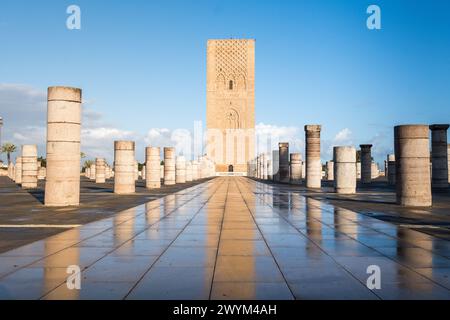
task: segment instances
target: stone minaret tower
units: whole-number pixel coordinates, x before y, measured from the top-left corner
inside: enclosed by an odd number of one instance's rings
[[[255,143],[255,118],[254,95],[255,53],[255,41],[251,39],[228,39],[226,40],[209,40],[207,46],[207,144],[206,148],[207,156],[216,163],[216,169],[218,173],[228,172],[236,174],[247,174],[247,162],[254,157]]]

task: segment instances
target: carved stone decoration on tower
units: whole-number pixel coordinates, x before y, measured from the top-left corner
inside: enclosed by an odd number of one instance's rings
[[[207,46],[207,140],[206,151],[207,155],[215,164],[217,173],[225,172],[232,173],[247,174],[247,164],[255,155],[255,146],[254,82],[255,62],[255,41],[251,39],[228,39],[224,40],[209,40]]]

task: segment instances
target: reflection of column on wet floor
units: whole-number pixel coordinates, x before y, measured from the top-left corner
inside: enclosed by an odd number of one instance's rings
[[[358,234],[358,225],[354,222],[357,218],[357,213],[353,211],[344,208],[334,207],[334,226],[335,230],[341,233],[357,238]]]
[[[308,237],[313,237],[316,242],[320,242],[322,239],[322,226],[321,219],[322,215],[321,202],[317,200],[308,197],[306,200],[306,230]]]
[[[43,278],[43,289],[42,294],[47,293],[54,289],[56,285],[63,283],[69,275],[67,272],[67,267],[74,265],[80,265],[80,248],[75,246],[56,254],[55,253],[61,250],[61,244],[58,240],[64,241],[65,240],[80,240],[80,234],[78,229],[75,228],[71,230],[56,236],[57,237],[50,237],[49,240],[45,241],[45,255],[48,257],[44,259]],[[67,290],[69,289],[63,291],[65,295],[57,298],[70,300],[71,299],[78,299],[80,290]]]
[[[163,199],[164,206],[163,213],[164,211],[164,216],[168,215],[169,213],[175,209],[176,203],[176,199],[174,194],[172,194],[165,196]]]
[[[136,216],[136,208],[131,208],[121,212],[119,215],[114,216],[114,245],[117,246],[124,243],[130,239],[134,236],[134,231]]]
[[[291,203],[291,210],[292,214],[298,216],[302,211],[303,213],[302,208],[304,204],[303,200],[302,202],[303,197],[298,194],[292,192],[290,201]]]
[[[145,218],[147,226],[148,226],[155,223],[161,219],[162,217],[161,207],[159,201],[150,201],[145,204],[145,209],[146,211]]]
[[[283,209],[289,209],[289,193],[282,192],[284,193],[280,193],[279,197],[280,203],[279,207]]]
[[[413,262],[422,264],[431,265],[433,260],[433,255],[431,251],[433,248],[433,244],[432,240],[424,240],[423,234],[417,231],[406,228],[397,228],[397,239],[405,241],[410,245],[405,245],[401,243],[397,244],[397,259],[402,262],[406,266],[410,266]],[[428,277],[432,277],[433,273],[433,268],[424,268],[419,272],[423,275]],[[425,250],[421,251],[421,255],[416,254],[415,250],[411,251],[408,247],[412,244]],[[408,282],[416,282],[415,279],[410,279],[413,281],[405,281]]]

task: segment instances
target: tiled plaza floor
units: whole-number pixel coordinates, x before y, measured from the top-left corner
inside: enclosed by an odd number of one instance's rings
[[[263,184],[247,178],[223,177],[206,182],[122,212],[111,217],[84,225],[7,252],[0,255],[0,298],[5,299],[450,299],[450,242],[414,230],[389,223],[272,185]],[[66,282],[68,265],[79,265],[82,269],[81,290],[68,290]],[[372,264],[381,268],[381,290],[369,290],[366,285],[367,269]]]

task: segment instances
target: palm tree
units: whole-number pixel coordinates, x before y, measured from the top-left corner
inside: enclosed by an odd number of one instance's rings
[[[89,167],[94,164],[94,161],[90,160],[86,160],[83,165],[83,169],[85,169]]]
[[[8,166],[11,162],[11,153],[13,153],[15,152],[17,148],[14,144],[10,143],[6,143],[2,145],[1,149],[1,153],[6,153],[7,155]]]
[[[37,159],[39,163],[40,162],[42,167],[46,167],[46,158],[45,158],[41,156],[42,157],[38,157]]]

